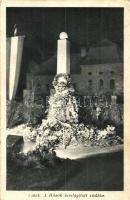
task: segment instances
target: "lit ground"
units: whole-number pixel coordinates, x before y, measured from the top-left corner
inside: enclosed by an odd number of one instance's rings
[[[123,145],[119,145],[108,147],[100,147],[94,146],[86,147],[79,145],[81,146],[77,146],[74,148],[73,146],[69,146],[65,149],[61,148],[58,148],[56,151],[56,155],[61,158],[65,159],[69,158],[68,159],[74,160],[86,158],[98,156],[103,154],[105,154],[103,155],[112,153],[116,152],[114,153],[121,151],[123,151]]]

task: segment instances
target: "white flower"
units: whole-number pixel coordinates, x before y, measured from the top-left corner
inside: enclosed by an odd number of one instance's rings
[[[45,135],[49,135],[50,134],[50,130],[48,129],[46,129],[43,134]]]
[[[60,131],[59,131],[55,134],[58,136],[60,136],[64,134]]]
[[[52,140],[56,140],[58,138],[56,136],[52,136]]]
[[[98,139],[103,138],[105,138],[108,133],[105,129],[100,131],[99,131],[98,135]]]
[[[115,127],[113,126],[111,126],[111,131],[115,131]]]
[[[93,134],[94,132],[95,131],[91,128],[89,131],[90,134]]]

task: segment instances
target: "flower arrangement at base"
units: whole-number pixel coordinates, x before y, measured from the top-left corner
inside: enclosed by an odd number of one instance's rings
[[[42,124],[39,127],[35,128],[28,125],[21,127],[24,134],[24,142],[30,141],[34,143],[33,149],[27,152],[23,152],[20,156],[21,156],[21,161],[26,165],[36,165],[37,166],[41,164],[46,165],[46,163],[51,163],[51,165],[54,165],[56,156],[54,151],[56,147],[61,146],[66,149],[70,145],[76,145],[80,144],[86,146],[99,146],[103,147],[115,145],[123,143],[123,139],[116,135],[115,127],[109,125],[105,128],[101,130],[91,125],[86,125],[83,123],[79,123],[78,118],[78,105],[74,94],[74,90],[69,76],[66,74],[59,74],[54,77],[53,85],[56,92],[50,96],[49,103],[47,118],[42,120]]]
[[[96,145],[104,146],[104,145],[108,146],[112,145],[116,143],[122,143],[122,140],[117,137],[116,134],[115,128],[109,125],[103,130],[99,130],[95,127],[90,125],[86,125],[83,123],[79,123],[78,120],[78,106],[74,93],[74,89],[71,82],[69,75],[65,74],[57,74],[54,79],[53,84],[55,91],[50,97],[49,102],[48,112],[47,119],[43,119],[42,122],[41,126],[37,129],[37,133],[33,130],[30,136],[30,139],[34,137],[35,137],[35,133],[33,136],[33,134],[35,132],[37,136],[36,137],[36,148],[41,148],[44,146],[49,149],[53,149],[57,147],[59,145],[63,145],[65,149],[68,145],[69,145],[73,143],[73,145],[80,144],[87,146],[91,146]],[[111,139],[112,137],[113,142],[112,144]]]

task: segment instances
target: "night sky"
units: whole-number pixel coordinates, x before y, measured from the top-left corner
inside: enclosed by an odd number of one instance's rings
[[[68,33],[72,46],[72,51],[78,51],[80,46],[83,45],[89,47],[94,44],[107,37],[111,41],[116,42],[121,49],[123,48],[123,8],[7,8],[7,36],[10,36],[12,33],[14,24],[18,25],[19,34],[26,34],[26,45],[29,49],[29,47],[38,48],[44,50],[44,54],[48,56],[52,54],[56,51],[57,40],[60,32],[65,31]]]
[[[117,44],[119,48],[123,52],[123,16],[124,12],[123,8],[26,8],[7,8],[7,24],[6,29],[7,37],[13,36],[13,28],[15,24],[17,24],[18,30],[18,35],[25,35],[24,48],[22,59],[21,74],[19,84],[20,91],[26,87],[25,80],[23,77],[26,77],[26,73],[30,62],[32,60],[41,65],[49,59],[53,59],[55,57],[53,66],[52,70],[56,71],[56,61],[57,41],[59,37],[60,32],[64,31],[68,33],[71,44],[71,54],[80,53],[81,46],[86,46],[87,50],[93,45],[99,42],[103,39],[107,39]],[[75,69],[79,68],[79,63],[76,67],[75,63]]]

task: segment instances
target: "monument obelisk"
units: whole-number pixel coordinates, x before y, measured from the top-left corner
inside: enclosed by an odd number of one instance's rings
[[[58,43],[57,46],[57,74],[61,73],[70,74],[70,42],[68,41],[68,37],[67,33],[63,32],[61,32],[59,36],[60,39],[59,39],[57,43]]]

